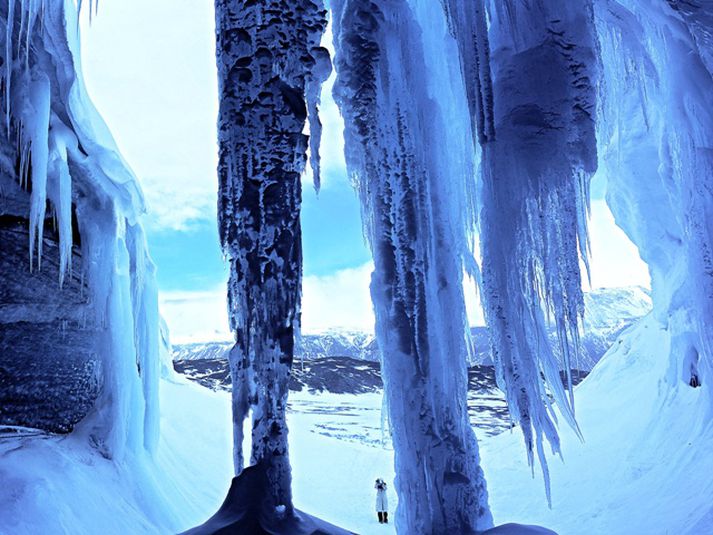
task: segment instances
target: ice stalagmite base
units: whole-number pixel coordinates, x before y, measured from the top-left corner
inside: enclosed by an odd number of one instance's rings
[[[345,118],[346,165],[355,179],[362,203],[365,229],[374,256],[375,268],[370,285],[376,317],[376,335],[383,357],[382,366],[395,454],[396,488],[400,498],[395,520],[399,532],[413,534],[471,533],[492,527],[476,440],[468,420],[466,404],[466,326],[462,284],[463,254],[467,249],[464,226],[467,209],[466,179],[472,167],[468,114],[449,114],[452,97],[453,110],[466,103],[449,73],[458,68],[455,42],[447,40],[446,20],[438,3],[382,0],[341,0],[333,2],[337,76],[335,97]],[[446,46],[456,63],[431,56]],[[415,16],[431,15],[425,36]],[[440,60],[443,68],[432,73],[423,66]],[[425,51],[424,39],[432,40]]]
[[[233,384],[234,456],[235,471],[239,474],[245,465],[242,455],[243,420],[252,411],[252,446],[251,463],[263,466],[269,483],[264,500],[292,514],[292,505],[285,412],[295,333],[299,326],[302,261],[300,220],[301,190],[300,176],[305,167],[308,138],[303,132],[308,115],[307,96],[309,100],[309,113],[316,113],[320,85],[330,72],[329,54],[319,46],[326,24],[326,13],[320,0],[268,0],[257,2],[216,0],[217,57],[220,91],[219,138],[219,222],[222,245],[230,263],[229,298],[229,317],[237,341],[229,356]],[[319,134],[318,117],[309,116],[313,132]],[[318,139],[312,139],[312,151],[318,153]],[[319,174],[317,157],[313,161],[316,179]]]

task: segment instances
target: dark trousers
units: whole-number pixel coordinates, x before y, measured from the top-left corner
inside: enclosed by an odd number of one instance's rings
[[[377,512],[379,523],[388,523],[388,512],[384,512],[378,511],[380,512]]]

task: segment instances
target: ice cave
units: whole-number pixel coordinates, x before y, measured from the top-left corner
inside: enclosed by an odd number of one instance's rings
[[[713,82],[713,0],[101,0],[10,0],[0,5],[0,336],[0,535],[70,534],[505,535],[713,535]]]

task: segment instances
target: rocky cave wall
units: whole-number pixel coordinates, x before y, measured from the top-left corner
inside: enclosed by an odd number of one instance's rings
[[[15,177],[3,172],[0,176],[0,425],[27,427],[62,433],[69,432],[91,409],[100,389],[101,365],[96,348],[98,326],[80,273],[76,271],[66,278],[63,287],[59,287],[59,238],[49,219],[45,226],[42,269],[30,271],[28,246],[29,240],[29,213],[30,193],[19,186]],[[81,267],[81,253],[78,247],[73,248],[73,265]]]

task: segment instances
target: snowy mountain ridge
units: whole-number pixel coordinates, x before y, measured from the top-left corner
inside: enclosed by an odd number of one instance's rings
[[[645,288],[636,286],[620,288],[604,288],[585,293],[586,312],[584,321],[583,352],[581,360],[575,368],[590,371],[622,331],[649,312],[651,305],[650,295]],[[333,329],[318,333],[303,334],[296,347],[295,354],[297,361],[328,357],[347,357],[358,360],[379,361],[378,347],[373,333]],[[173,361],[213,360],[227,359],[227,353],[233,342],[216,341],[173,345]],[[472,364],[492,364],[487,328],[479,326],[471,329],[475,351]]]

